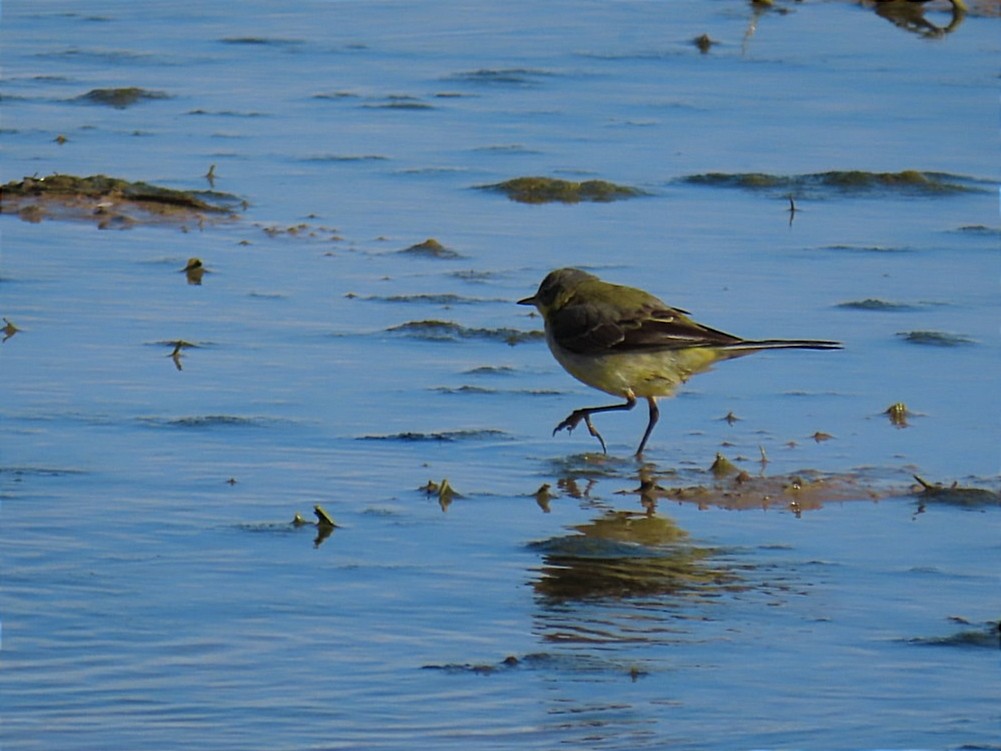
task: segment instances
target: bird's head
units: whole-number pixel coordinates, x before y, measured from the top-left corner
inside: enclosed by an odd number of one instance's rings
[[[560,309],[572,296],[579,285],[586,280],[597,279],[594,276],[578,269],[572,268],[562,268],[550,272],[541,283],[536,293],[532,296],[518,301],[519,305],[534,305],[544,317],[551,311]]]

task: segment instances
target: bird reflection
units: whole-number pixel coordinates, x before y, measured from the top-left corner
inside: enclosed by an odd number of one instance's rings
[[[950,0],[951,14],[950,22],[944,27],[938,26],[924,17],[924,4],[929,0],[875,0],[875,12],[895,25],[909,32],[931,38],[940,37],[952,32],[960,26],[966,14],[967,8],[962,0]]]
[[[722,583],[733,581],[734,577],[722,569],[709,565],[707,560],[714,552],[710,549],[697,546],[689,541],[687,533],[668,517],[643,512],[607,511],[591,522],[573,527],[571,534],[536,543],[533,547],[543,554],[543,564],[533,585],[536,593],[553,602],[660,595],[677,596],[707,587],[718,588]]]
[[[668,517],[646,512],[606,510],[590,522],[572,527],[569,534],[535,543],[532,547],[543,556],[532,585],[539,606],[535,618],[537,631],[544,641],[552,643],[624,644],[673,642],[686,637],[680,620],[700,617],[690,610],[701,602],[707,604],[725,591],[735,591],[745,588],[732,568],[713,560],[716,550],[693,543],[686,532]]]

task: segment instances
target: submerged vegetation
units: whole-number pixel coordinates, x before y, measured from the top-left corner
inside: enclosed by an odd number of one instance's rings
[[[17,213],[26,221],[37,222],[43,219],[67,219],[96,221],[102,227],[127,227],[139,222],[173,222],[204,221],[208,218],[231,217],[240,201],[236,196],[212,191],[188,191],[166,188],[139,181],[135,182],[103,175],[80,177],[64,174],[54,174],[44,177],[27,177],[19,181],[11,181],[0,187],[0,213]]]
[[[122,109],[144,101],[168,99],[169,95],[163,92],[146,90],[138,87],[123,87],[119,88],[104,88],[94,89],[78,97],[79,101]]]
[[[681,180],[690,184],[760,191],[801,194],[850,194],[884,192],[931,196],[981,191],[986,189],[971,178],[944,173],[907,170],[896,172],[873,172],[861,170],[837,170],[825,172],[796,175],[777,175],[765,173],[727,173],[717,172],[689,175]]]
[[[521,177],[494,184],[480,186],[481,189],[505,193],[511,200],[523,203],[536,204],[555,202],[568,203],[578,203],[583,201],[606,202],[645,195],[642,190],[601,180],[591,180],[578,182],[546,177]]]
[[[525,331],[509,328],[499,328],[491,329],[466,327],[451,321],[437,320],[421,320],[408,322],[387,328],[388,332],[401,334],[415,338],[437,341],[457,341],[465,339],[482,339],[503,341],[511,346],[528,341],[545,339],[542,331]]]
[[[424,241],[410,246],[398,252],[404,254],[430,258],[443,259],[457,259],[462,257],[460,253],[445,246],[439,241],[434,238],[429,238]]]
[[[929,482],[917,475],[913,476],[918,485],[915,494],[921,503],[930,502],[941,504],[965,507],[1001,506],[1001,493],[994,490],[970,486],[963,486],[956,482],[947,485]]]
[[[958,334],[926,330],[917,330],[906,332],[899,332],[898,336],[908,343],[931,346],[946,347],[954,347],[973,344],[973,340],[966,336]]]

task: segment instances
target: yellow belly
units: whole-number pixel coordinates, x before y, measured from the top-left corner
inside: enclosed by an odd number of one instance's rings
[[[612,353],[599,356],[580,355],[563,349],[556,345],[547,337],[552,354],[567,372],[587,385],[613,395],[623,397],[652,397],[669,396],[692,375],[709,369],[716,360],[720,359],[720,354],[712,348],[694,348],[648,352]]]

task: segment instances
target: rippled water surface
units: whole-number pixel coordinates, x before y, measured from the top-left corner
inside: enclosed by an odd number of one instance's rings
[[[997,748],[999,499],[999,242],[996,141],[998,9],[985,3],[961,15],[936,2],[905,18],[847,2],[775,3],[714,2],[520,3],[5,3],[2,33],[2,182],[54,174],[106,175],[183,190],[227,192],[239,202],[233,218],[155,222],[13,214],[5,193],[0,264],[0,376],[1,745],[6,749]],[[596,416],[609,455],[584,431],[550,433],[573,408],[609,402],[561,371],[538,336],[542,323],[513,302],[532,294],[547,270],[571,264],[652,291],[711,326],[746,336],[841,339],[845,350],[760,353],[699,376],[669,401],[641,464],[632,458],[646,410]],[[612,181],[643,195],[610,202],[524,204],[482,187],[523,176]],[[291,522],[319,505],[338,523],[334,530]],[[91,91],[137,87],[138,102],[100,103]],[[719,452],[746,474],[718,479],[709,469]],[[195,256],[208,270],[196,285],[181,270]],[[906,403],[905,426],[885,412]]]

